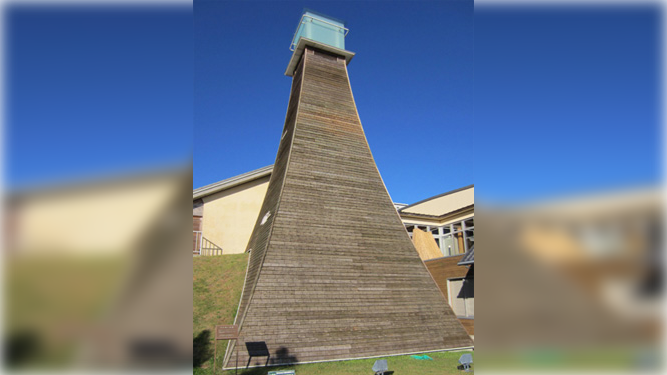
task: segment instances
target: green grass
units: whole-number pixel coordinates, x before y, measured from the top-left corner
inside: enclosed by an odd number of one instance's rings
[[[193,330],[194,362],[196,369],[195,373],[199,373],[203,370],[212,369],[214,361],[213,356],[215,350],[213,343],[213,329],[217,325],[233,324],[243,286],[248,258],[248,254],[234,254],[232,255],[193,257]],[[217,341],[217,365],[221,366],[228,341]]]
[[[389,371],[396,375],[424,375],[459,374],[459,370],[457,370],[458,360],[464,352],[437,352],[426,354],[434,360],[419,360],[415,359],[410,356],[400,356],[355,360],[306,364],[291,366],[280,366],[264,368],[250,369],[239,369],[238,375],[264,375],[271,371],[289,369],[295,369],[295,373],[299,375],[332,375],[336,374],[357,375],[370,375],[374,372],[371,370],[374,363],[377,359],[387,359]],[[223,371],[223,375],[232,375],[236,372],[233,370]]]
[[[193,280],[193,334],[195,357],[194,375],[213,375],[213,330],[215,325],[226,324],[233,324],[241,294],[248,259],[246,254],[204,257],[193,258],[194,275]],[[410,374],[430,375],[435,374],[458,374],[457,365],[462,352],[437,352],[428,354],[433,360],[419,360],[406,356],[383,357],[388,360],[389,368],[395,375]],[[265,375],[270,371],[284,369],[295,369],[298,375],[372,374],[372,366],[378,358],[368,359],[307,364],[292,366],[281,366],[251,369],[239,369],[238,374],[251,375]],[[217,374],[233,375],[235,370],[220,372],[227,342],[220,340],[217,344]]]
[[[39,257],[9,257],[5,259],[5,320],[3,337],[6,347],[5,366],[17,369],[37,368],[60,369],[71,365],[75,355],[75,350],[80,344],[77,332],[95,324],[109,307],[120,286],[128,261],[122,257],[90,257],[43,256]]]
[[[522,371],[526,372],[563,371],[575,370],[580,371],[619,371],[625,373],[633,373],[639,370],[658,370],[662,368],[662,349],[655,347],[645,347],[641,348],[604,346],[594,347],[587,346],[579,347],[563,347],[555,348],[541,347],[537,346],[531,349],[501,351],[496,349],[486,354],[483,359],[484,368],[489,368],[499,371]]]

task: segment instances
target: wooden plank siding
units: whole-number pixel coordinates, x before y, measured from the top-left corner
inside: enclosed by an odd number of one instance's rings
[[[474,319],[472,318],[459,318],[459,320],[462,324],[466,331],[470,336],[474,336]]]
[[[239,359],[242,364],[248,362],[248,354],[242,342],[265,342],[271,353],[270,364],[295,363],[347,359],[467,347],[473,344],[436,286],[414,248],[386,190],[374,162],[358,116],[349,84],[345,59],[307,47],[294,75],[284,130],[266,196],[248,246],[251,252],[247,277],[236,321],[240,328]],[[232,344],[225,357],[226,369],[234,349]]]
[[[447,300],[449,298],[448,294],[447,279],[452,278],[461,278],[465,277],[468,271],[468,267],[462,266],[458,266],[457,264],[463,256],[463,254],[459,255],[434,259],[428,260],[424,262],[436,283]]]
[[[464,256],[464,254],[452,256],[428,260],[424,262],[440,290],[445,297],[446,300],[449,301],[449,293],[447,280],[453,278],[474,277],[473,272],[469,267],[463,266],[459,266],[458,264]],[[468,333],[470,335],[474,335],[474,319],[468,318],[459,318],[459,320]]]

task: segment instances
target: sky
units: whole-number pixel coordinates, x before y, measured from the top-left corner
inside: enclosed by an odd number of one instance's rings
[[[291,54],[288,48],[304,7],[347,21],[346,47],[357,54],[348,67],[352,88],[359,114],[378,168],[394,201],[407,204],[474,183],[477,201],[515,202],[581,192],[660,183],[662,179],[661,10],[656,6],[540,7],[476,6],[470,1],[372,2],[244,2],[196,0],[193,7],[10,6],[5,7],[4,64],[5,72],[4,185],[9,188],[193,163],[193,187],[198,187],[274,163],[286,111],[291,79],[283,75]]]
[[[4,186],[11,190],[80,181],[187,166],[191,163],[193,115],[192,9],[181,5],[150,7],[132,6],[62,5],[28,5],[4,6],[4,33],[5,120],[3,149]]]
[[[474,127],[476,202],[505,203],[538,201],[544,199],[661,184],[663,164],[662,99],[662,10],[656,5],[629,5],[569,6],[558,7],[484,6],[475,8],[475,123]]]
[[[345,47],[357,54],[348,67],[358,111],[378,168],[394,202],[410,203],[474,183],[477,201],[511,203],[661,183],[662,135],[661,131],[661,10],[656,6],[477,6],[468,1],[374,3],[370,2],[231,2],[195,1],[195,118],[194,187],[198,187],[273,163],[287,106],[290,78],[282,76],[290,55],[288,46],[303,8],[310,8],[346,21],[349,31]]]
[[[361,121],[376,163],[394,202],[410,203],[473,183],[472,139],[473,117],[473,1],[414,2],[391,2],[380,5],[372,2],[225,2],[196,0],[194,10],[195,40],[194,171],[193,186],[199,187],[274,163],[287,109],[291,80],[284,73],[292,53],[289,47],[304,8],[309,8],[345,21],[350,31],[346,38],[346,49],[356,53],[348,68],[353,93]]]

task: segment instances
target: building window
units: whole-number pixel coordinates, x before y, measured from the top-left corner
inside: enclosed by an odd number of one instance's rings
[[[431,232],[437,245],[438,245],[444,256],[452,256],[466,253],[474,244],[474,216],[461,221],[440,226],[430,226],[406,223],[405,225],[410,237],[412,238],[412,231],[416,228],[429,232]]]
[[[448,284],[449,302],[455,314],[459,317],[474,318],[474,278],[462,278],[458,279],[449,279]]]

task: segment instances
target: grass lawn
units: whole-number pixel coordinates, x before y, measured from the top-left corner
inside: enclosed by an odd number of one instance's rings
[[[459,374],[459,370],[457,370],[458,360],[464,352],[437,352],[426,354],[434,360],[421,360],[415,359],[410,356],[400,356],[344,361],[307,364],[292,366],[279,366],[266,368],[248,369],[239,369],[238,375],[266,375],[268,371],[288,369],[295,369],[295,373],[299,375],[329,375],[340,374],[353,375],[357,374],[364,375],[373,375],[372,366],[377,359],[387,359],[389,371],[396,375],[424,375],[447,374]],[[223,375],[233,375],[235,370],[223,371]]]
[[[106,312],[119,289],[128,261],[122,257],[90,257],[44,256],[40,257],[5,257],[5,299],[3,340],[5,344],[5,366],[14,369],[64,369],[71,365],[75,357],[76,348],[81,345],[77,332],[78,327],[89,327],[97,323],[98,319]]]
[[[232,255],[193,257],[193,342],[194,356],[193,360],[195,373],[213,373],[207,370],[212,368],[214,361],[213,332],[215,325],[228,325],[233,324],[243,286],[248,258],[248,254],[234,254]],[[222,366],[222,362],[228,341],[217,341],[218,367]]]
[[[233,324],[243,285],[248,256],[245,254],[195,257],[193,261],[193,319],[194,375],[214,374],[213,367],[214,358],[213,331],[215,325],[226,324]],[[395,375],[408,374],[458,374],[457,365],[462,352],[438,352],[427,354],[434,360],[419,360],[406,356],[387,357],[390,372],[393,371]],[[239,369],[238,374],[251,375],[263,375],[271,371],[285,369],[295,369],[298,375],[359,374],[372,374],[372,366],[378,358],[370,359],[306,364],[294,366],[281,366],[253,369]],[[217,345],[217,370],[215,374],[232,375],[235,371],[220,371],[227,341],[219,341]]]

